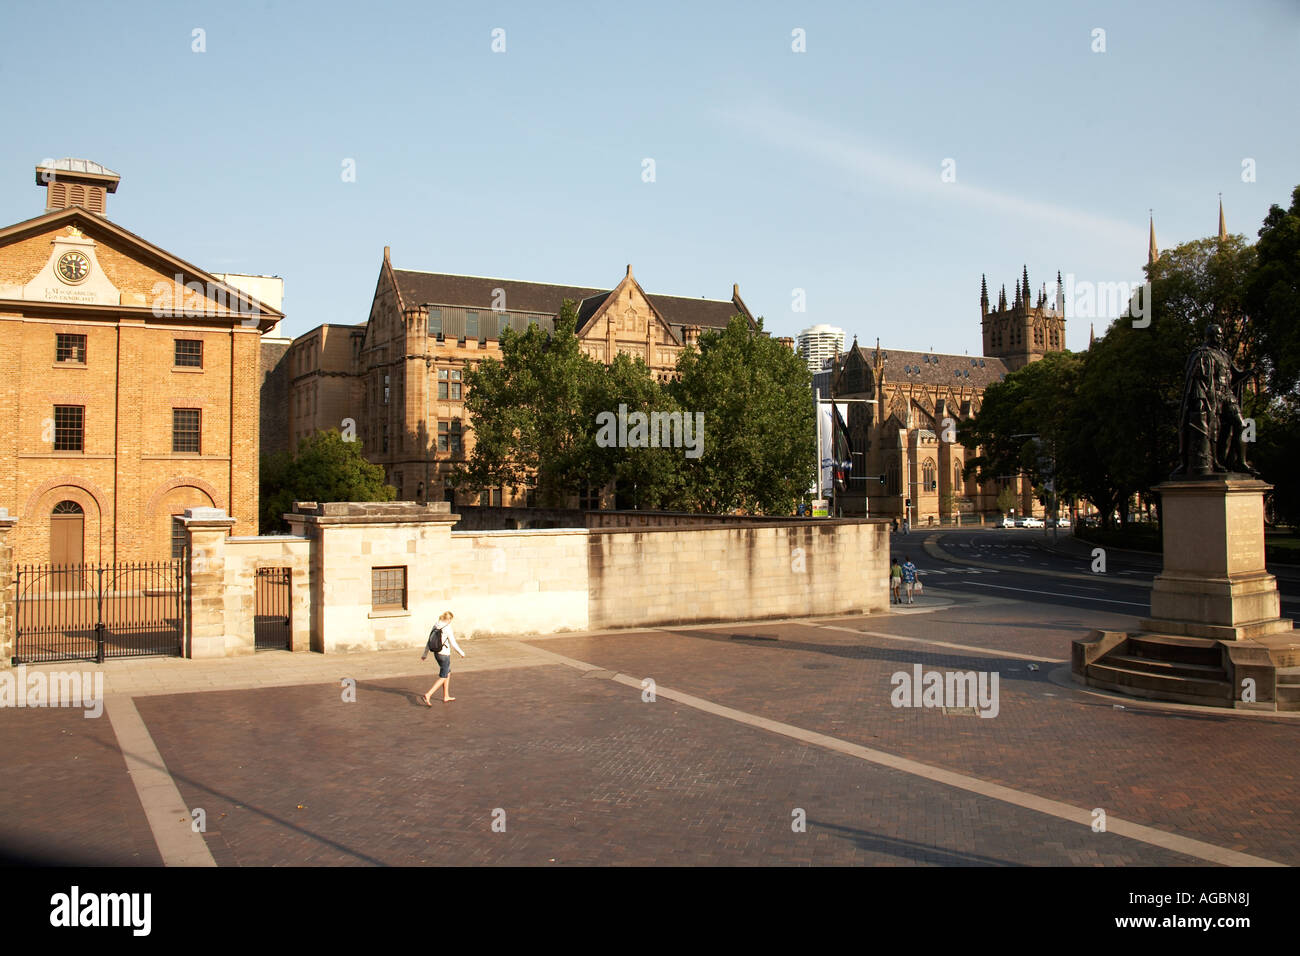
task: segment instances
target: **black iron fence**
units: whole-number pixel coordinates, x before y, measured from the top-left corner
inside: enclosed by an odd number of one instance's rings
[[[16,577],[16,651],[13,664],[69,660],[93,660],[101,663],[109,658],[182,654],[185,598],[185,564],[184,560],[106,565],[36,565],[19,567]]]
[[[255,645],[257,649],[288,649],[290,645],[291,600],[290,581],[290,567],[263,567],[256,570],[255,598]]]

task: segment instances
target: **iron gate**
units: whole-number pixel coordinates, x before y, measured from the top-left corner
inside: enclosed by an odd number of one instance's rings
[[[290,608],[290,567],[263,567],[256,570],[255,604],[255,645],[257,649],[289,649],[291,613]]]
[[[104,565],[30,565],[17,570],[16,649],[13,664],[71,660],[93,660],[101,663],[107,658],[182,654],[184,624],[185,566],[182,560]]]

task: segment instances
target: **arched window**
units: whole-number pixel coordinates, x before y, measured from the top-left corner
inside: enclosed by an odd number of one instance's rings
[[[887,493],[891,495],[896,495],[901,494],[901,483],[899,462],[896,460],[890,460],[887,465]]]
[[[922,490],[926,492],[931,492],[937,488],[936,481],[936,468],[933,459],[926,459],[922,466],[922,477],[923,485]]]
[[[954,463],[953,486],[953,494],[958,495],[962,494],[964,490],[964,485],[962,471],[962,463],[958,461]]]

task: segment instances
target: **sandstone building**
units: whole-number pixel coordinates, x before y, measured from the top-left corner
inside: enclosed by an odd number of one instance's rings
[[[832,397],[874,400],[875,404],[849,404],[849,443],[854,455],[850,490],[840,497],[844,514],[909,517],[914,525],[925,526],[955,513],[998,513],[996,499],[1003,486],[1014,485],[1019,495],[1018,514],[1041,513],[1028,478],[1006,477],[981,484],[962,476],[967,454],[951,429],[944,429],[945,418],[957,423],[978,414],[986,387],[1052,351],[1064,351],[1065,317],[1060,307],[1060,275],[1057,295],[1050,298],[1044,286],[1032,306],[1027,268],[1009,304],[1003,286],[996,307],[991,306],[986,283],[982,278],[980,300],[984,354],[977,356],[884,349],[863,349],[855,339],[848,352],[835,359],[830,375]]]
[[[259,357],[262,335],[284,318],[279,310],[235,288],[241,277],[217,278],[105,218],[107,197],[116,191],[121,177],[95,162],[67,159],[36,168],[36,183],[46,189],[46,211],[0,231],[0,507],[18,519],[14,540],[16,562],[92,563],[167,558],[175,553],[179,539],[172,517],[190,506],[216,506],[234,516],[236,534],[254,534],[257,530],[259,426]]]
[[[501,487],[483,495],[458,496],[446,481],[453,468],[473,450],[465,409],[464,373],[484,357],[500,358],[499,336],[506,327],[522,331],[532,324],[551,330],[564,300],[574,300],[578,313],[577,334],[585,354],[608,364],[619,352],[641,358],[661,382],[674,373],[678,354],[706,329],[722,329],[737,314],[758,329],[735,285],[730,300],[711,300],[646,293],[630,269],[612,289],[602,289],[395,269],[386,246],[368,320],[361,325],[322,325],[295,339],[284,360],[289,378],[289,436],[293,446],[317,430],[337,429],[361,442],[365,458],[383,467],[400,500],[446,500],[457,504],[526,505],[527,491]],[[600,499],[595,493],[574,505],[596,508]]]

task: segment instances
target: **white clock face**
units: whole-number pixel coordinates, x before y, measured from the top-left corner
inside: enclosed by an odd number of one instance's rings
[[[60,279],[68,284],[78,284],[86,278],[90,269],[90,261],[82,252],[72,251],[64,254],[58,259],[56,271]]]

